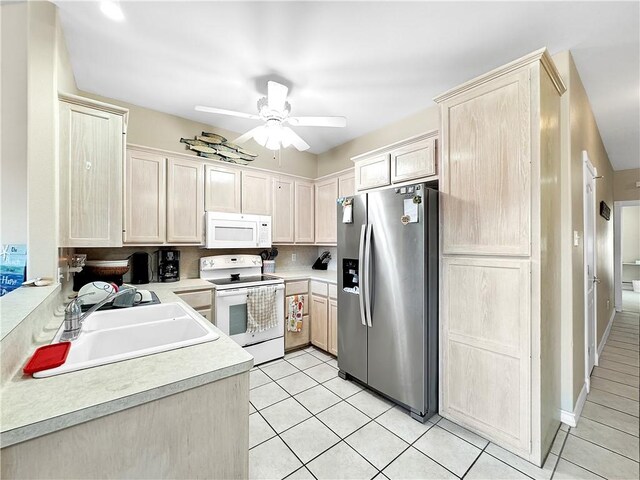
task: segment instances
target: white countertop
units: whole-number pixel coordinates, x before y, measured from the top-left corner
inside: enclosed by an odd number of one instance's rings
[[[0,412],[0,447],[5,447],[113,413],[247,371],[253,366],[253,357],[218,329],[213,327],[221,337],[215,341],[51,377],[36,379],[17,374],[2,386],[1,394],[2,408]],[[162,303],[179,302],[194,311],[172,291],[212,288],[210,283],[198,279],[191,279],[173,283],[138,286],[155,291]],[[50,343],[61,322],[61,318],[57,317],[45,327],[43,335],[48,336]],[[25,360],[33,352],[24,352]]]
[[[288,270],[277,271],[268,275],[273,275],[283,279],[286,281],[295,280],[302,280],[307,279],[320,281],[335,284],[337,284],[337,270],[315,270],[310,268],[304,269],[300,269],[288,271]]]

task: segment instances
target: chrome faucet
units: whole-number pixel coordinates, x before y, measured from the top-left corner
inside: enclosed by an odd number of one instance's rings
[[[69,341],[77,339],[81,331],[84,320],[90,315],[107,303],[124,294],[131,294],[131,288],[126,288],[110,294],[101,301],[94,305],[83,314],[81,307],[81,298],[89,295],[93,295],[94,291],[77,297],[70,302],[65,309],[64,330],[59,341]]]

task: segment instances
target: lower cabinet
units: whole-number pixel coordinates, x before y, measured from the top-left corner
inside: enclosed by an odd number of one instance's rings
[[[308,280],[285,282],[285,351],[308,345],[310,342],[310,330],[311,332],[309,311]],[[295,295],[301,296],[303,303],[303,324],[301,332],[292,332],[287,329],[287,318],[289,309],[289,305]]]
[[[333,299],[329,299],[328,332],[328,350],[332,355],[337,356],[338,352],[337,337],[337,327],[338,329],[337,319],[338,315],[337,300]]]
[[[176,295],[200,314],[209,321],[213,323],[214,319],[212,308],[212,289],[207,289],[205,290],[201,290],[180,292],[176,292]]]
[[[327,351],[328,349],[328,298],[312,294],[311,297],[311,315],[312,319],[311,332],[311,343],[321,349]]]

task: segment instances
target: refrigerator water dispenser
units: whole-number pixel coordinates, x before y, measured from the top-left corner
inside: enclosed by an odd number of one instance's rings
[[[344,258],[342,262],[343,288],[343,291],[354,294],[359,294],[359,272],[358,263],[359,263],[357,259],[352,259]]]

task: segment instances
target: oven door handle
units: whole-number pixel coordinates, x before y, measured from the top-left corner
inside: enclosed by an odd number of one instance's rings
[[[256,288],[261,288],[259,287],[247,287],[249,288],[234,289],[215,291],[215,296],[219,298],[222,297],[236,296],[247,295],[249,291]],[[285,287],[284,284],[276,284],[276,291],[284,290]]]

